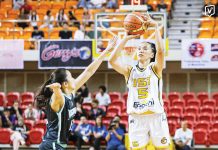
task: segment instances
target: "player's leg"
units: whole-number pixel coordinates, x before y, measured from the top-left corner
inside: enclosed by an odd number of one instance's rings
[[[145,150],[149,140],[148,130],[149,132],[148,126],[145,121],[146,121],[146,117],[145,116],[133,115],[129,115],[129,121],[128,119],[129,125],[129,138],[131,150]]]
[[[168,124],[167,119],[167,117],[165,113],[161,113],[163,114],[155,114],[150,116],[150,120],[149,124],[150,130],[150,134],[151,138],[156,150],[169,150],[170,142],[170,137]]]
[[[52,146],[56,143],[53,144],[53,142],[47,141],[43,141],[39,146],[39,150],[45,150],[52,149],[50,150],[54,149],[54,146]]]

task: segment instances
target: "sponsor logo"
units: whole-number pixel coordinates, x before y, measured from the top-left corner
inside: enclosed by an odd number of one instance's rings
[[[166,144],[167,142],[167,138],[165,137],[164,136],[161,140],[162,145],[163,144]]]
[[[206,6],[205,7],[205,15],[207,16],[211,16],[215,14],[215,5],[208,5]]]
[[[139,145],[138,141],[133,141],[132,143],[133,147],[138,147]]]
[[[80,48],[80,57],[79,55],[80,59],[84,60],[88,59],[91,55],[91,51],[89,47],[84,47],[86,46]]]
[[[217,51],[218,53],[218,44],[211,44],[211,50],[212,52],[216,52]]]
[[[218,55],[214,55],[211,57],[211,61],[218,61]]]
[[[133,107],[136,109],[142,109],[146,107],[150,107],[154,106],[154,100],[152,99],[151,101],[145,102],[147,101],[141,102],[135,102],[133,103]]]
[[[191,56],[196,57],[201,57],[204,53],[204,46],[200,43],[195,42],[194,44],[193,42],[189,48],[189,52]]]

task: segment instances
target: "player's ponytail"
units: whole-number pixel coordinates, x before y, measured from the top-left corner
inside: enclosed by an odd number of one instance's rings
[[[66,69],[58,69],[54,71],[51,75],[49,79],[42,85],[37,93],[35,98],[36,104],[36,106],[40,109],[44,109],[47,105],[51,97],[53,92],[52,91],[51,89],[46,87],[46,86],[51,84],[54,83],[60,83],[62,85],[63,82],[67,81],[67,78]]]

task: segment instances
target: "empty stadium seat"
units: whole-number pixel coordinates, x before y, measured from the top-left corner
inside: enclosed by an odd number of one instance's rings
[[[203,102],[203,106],[208,106],[215,107],[216,105],[216,100],[214,99],[205,99]]]
[[[200,107],[201,104],[200,100],[196,99],[192,99],[187,102],[187,106],[193,106]]]
[[[164,102],[164,106],[168,108],[170,107],[170,102],[167,100],[162,101]]]
[[[34,126],[34,128],[40,128],[44,130],[45,133],[46,129],[46,125],[47,121],[45,120],[40,120],[36,122]]]
[[[216,103],[216,106],[218,106],[218,92],[214,92],[213,94],[212,92],[212,98],[215,99]]]
[[[182,98],[185,100],[186,103],[188,100],[193,99],[195,98],[195,93],[194,92],[185,92],[182,94]],[[186,104],[187,104],[187,103]]]
[[[169,112],[172,113],[182,115],[183,113],[183,107],[173,106],[171,108],[170,106]]]
[[[217,145],[218,143],[218,137],[217,139],[218,135],[218,129],[216,128],[211,130],[210,130],[208,138],[208,141],[210,145]]]
[[[188,121],[187,123],[187,127],[192,130],[193,130],[194,126],[194,122],[192,121]]]
[[[26,99],[25,101],[21,103],[22,107],[24,104],[24,106],[28,106],[29,104],[33,104],[34,102],[34,100],[32,99]]]
[[[180,116],[180,114],[175,113],[171,113],[167,115],[168,121],[172,121],[177,123],[181,120],[182,116]]]
[[[203,129],[207,131],[209,131],[210,125],[211,124],[207,121],[200,121],[196,122],[196,123],[194,128],[197,129]]]
[[[32,128],[34,129],[30,130],[29,134],[29,138],[30,144],[39,144],[43,141],[42,140],[44,134],[44,130],[40,128]]]
[[[214,114],[214,107],[212,106],[206,106],[208,105],[201,107],[200,110],[201,113],[207,113]]]
[[[34,121],[32,120],[24,120],[24,123],[29,131],[30,130],[32,129],[34,125]]]
[[[10,144],[10,141],[11,129],[7,128],[0,128],[0,136],[1,134],[0,139],[0,144]]]
[[[196,129],[195,131],[194,129],[193,135],[195,143],[195,144],[204,145],[206,144],[207,138],[207,131],[203,129]]]
[[[52,9],[61,9],[65,7],[64,5],[66,4],[63,2],[53,2],[52,5]],[[65,13],[68,13],[66,10]]]
[[[109,105],[107,109],[107,117],[109,114],[109,116],[113,114],[113,116],[117,115],[120,115],[121,113],[121,108],[119,106],[113,105]],[[114,114],[115,114],[116,115],[114,115]]]
[[[170,101],[171,102],[176,99],[179,99],[180,97],[180,93],[176,92],[171,92],[168,94],[168,98]]]
[[[44,1],[43,3],[43,1],[39,3],[38,6],[39,9],[45,9],[46,10],[51,9],[51,4],[52,6],[51,2]]]
[[[218,129],[218,120],[214,120],[216,121],[211,124],[211,129],[216,129],[214,128]]]
[[[197,100],[198,98],[201,102],[202,105],[203,103],[203,101],[209,98],[209,96],[207,92],[200,92],[198,93],[197,94]]]
[[[124,113],[120,115],[121,120],[125,120],[128,121],[128,114],[126,113]]]
[[[213,34],[213,30],[209,28],[199,28],[199,32],[200,32],[198,36],[198,38],[212,38]]]
[[[18,92],[9,92],[7,95],[7,106],[12,106],[14,102],[15,101],[19,101],[20,95],[20,93]]]
[[[119,100],[114,100],[113,103],[109,104],[115,106],[119,106],[121,109],[122,112],[123,108],[125,108],[125,101],[121,99],[117,99]]]
[[[195,115],[199,113],[199,107],[197,106],[189,106],[185,108],[185,113],[193,113],[191,114]]]
[[[121,97],[121,93],[117,92],[109,92],[109,95],[111,99],[111,103],[112,102],[117,99],[120,99]]]
[[[191,113],[185,113],[187,114],[183,114],[185,115],[183,116],[185,120],[189,122],[193,122],[193,124],[196,120],[196,115],[194,115]]]
[[[213,28],[215,24],[215,19],[212,17],[203,17],[201,23],[201,28]]]
[[[204,114],[199,114],[198,117],[198,121],[206,121],[211,122],[213,117],[211,114],[207,113],[202,113]]]
[[[25,92],[21,94],[21,101],[24,102],[26,100],[32,99],[33,101],[34,97],[34,93],[32,92]]]
[[[0,92],[0,106],[4,106],[5,104],[5,93],[4,92]]]
[[[185,101],[184,100],[176,99],[172,102],[172,106],[175,106],[184,108],[185,104]]]

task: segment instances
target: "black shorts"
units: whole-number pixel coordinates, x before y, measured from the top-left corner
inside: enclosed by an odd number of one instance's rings
[[[48,141],[42,141],[42,142],[39,146],[39,150],[65,150],[65,148],[61,147],[61,146],[54,142]]]

